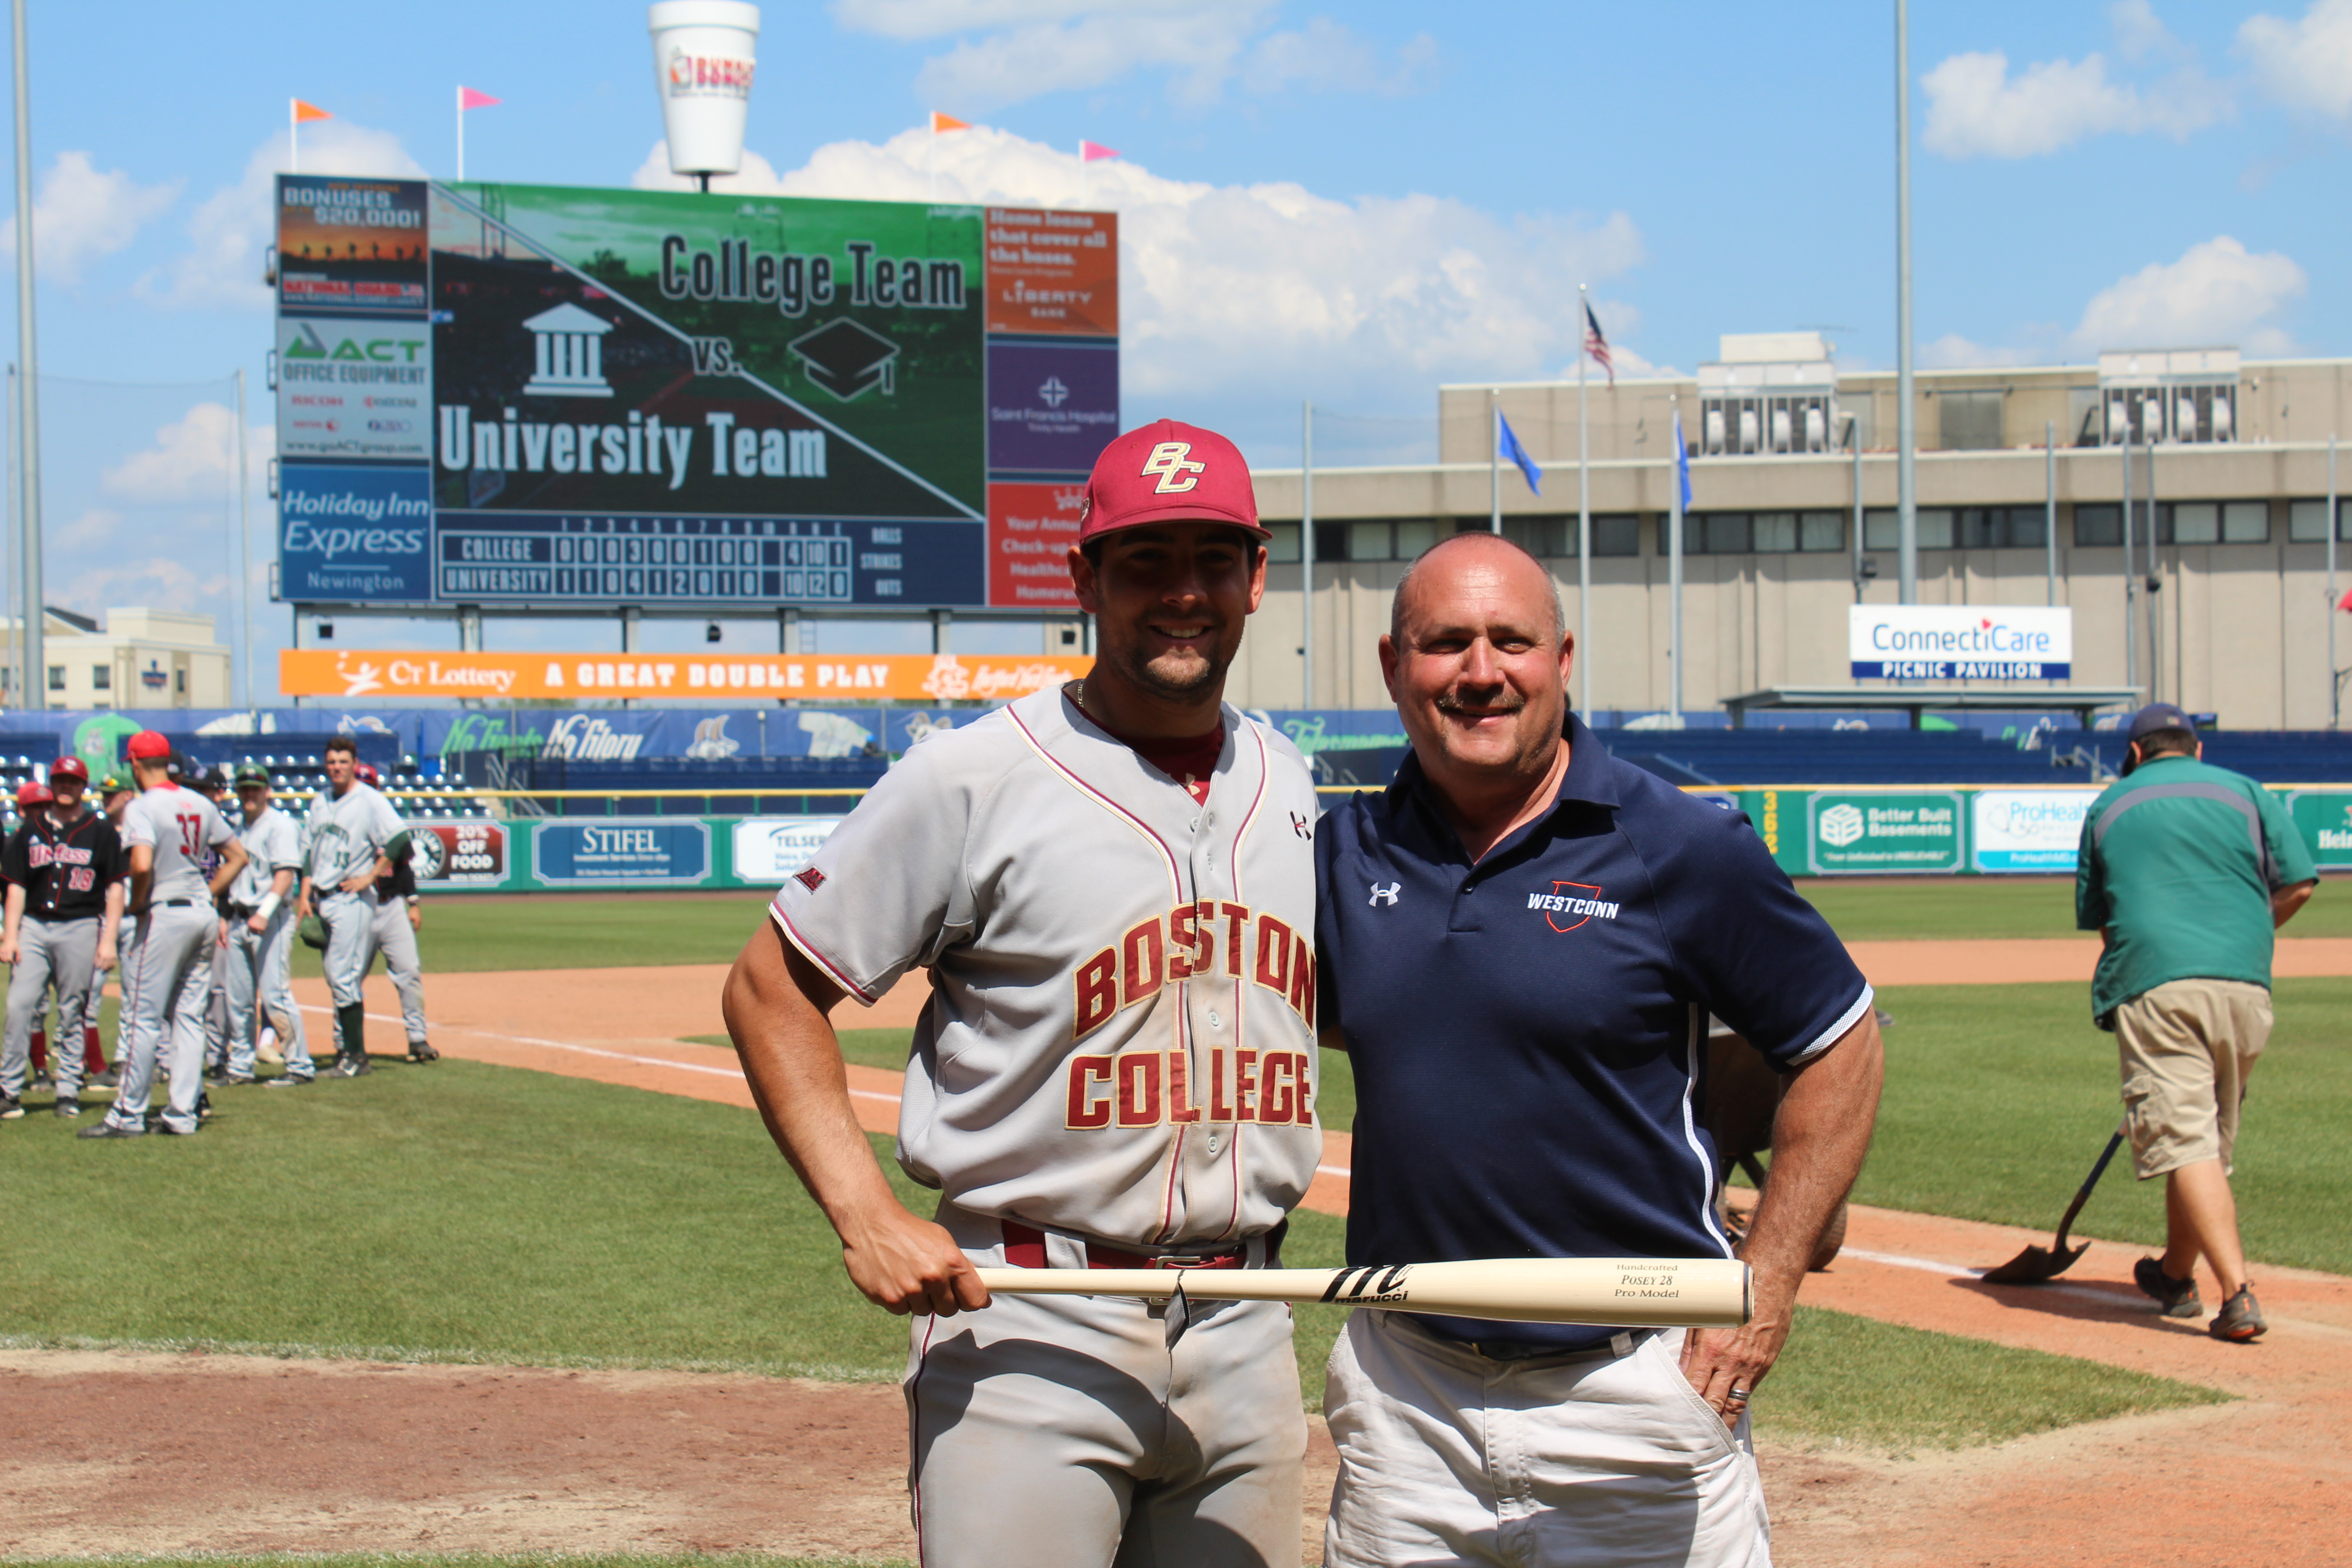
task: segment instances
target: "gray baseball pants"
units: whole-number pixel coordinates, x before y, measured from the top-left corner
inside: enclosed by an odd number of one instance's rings
[[[406,900],[396,899],[380,905],[373,924],[373,947],[382,950],[388,975],[399,997],[406,1039],[412,1046],[428,1040],[424,1006],[420,956],[415,932],[408,922]]]
[[[82,1025],[92,978],[101,921],[97,916],[53,921],[27,916],[20,923],[19,953],[8,987],[5,1037],[0,1039],[0,1090],[13,1098],[23,1097],[28,1079],[30,1037],[42,1021],[52,985],[57,993],[58,1019],[49,1057],[59,1099],[78,1099],[83,1074]]]
[[[232,1076],[253,1075],[256,1063],[257,1004],[291,1019],[291,1031],[283,1040],[286,1074],[294,1078],[309,1078],[315,1074],[300,1015],[291,994],[289,950],[296,924],[290,904],[279,906],[265,932],[255,933],[245,920],[231,920],[224,952],[228,1037],[228,1069]]]
[[[167,1073],[168,1100],[162,1120],[173,1132],[192,1132],[197,1128],[205,1044],[205,1012],[211,977],[210,952],[217,943],[217,918],[207,900],[154,905],[139,921],[141,931],[136,954],[126,966],[124,1010],[128,1042],[121,1085],[108,1121],[120,1126],[143,1125],[159,1065]]]
[[[373,886],[358,893],[331,889],[318,900],[317,910],[329,935],[322,963],[336,1016],[335,1042],[338,1054],[364,1050],[363,1039],[344,1039],[344,1017],[356,1016],[362,1001],[362,983],[373,957],[374,921],[380,905]]]

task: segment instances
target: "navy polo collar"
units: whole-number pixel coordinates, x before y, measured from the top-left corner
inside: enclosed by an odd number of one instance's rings
[[[1615,775],[1616,761],[1572,710],[1567,713],[1562,731],[1570,745],[1570,757],[1550,808],[1489,851],[1488,861],[1571,803],[1615,809],[1622,804]],[[1410,799],[1436,830],[1439,842],[1459,845],[1417,755],[1409,749],[1388,792],[1392,811]]]

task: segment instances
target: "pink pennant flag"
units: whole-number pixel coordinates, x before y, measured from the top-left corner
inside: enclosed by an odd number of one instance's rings
[[[459,110],[463,110],[498,105],[501,100],[486,93],[460,85],[459,89]]]
[[[1080,148],[1082,162],[1087,163],[1120,157],[1118,151],[1092,142],[1082,140]]]

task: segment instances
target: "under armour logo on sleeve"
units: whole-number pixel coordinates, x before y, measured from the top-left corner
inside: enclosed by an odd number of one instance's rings
[[[1370,885],[1370,897],[1369,902],[1373,907],[1395,906],[1398,902],[1402,886],[1401,881],[1393,881],[1384,886],[1375,883]]]

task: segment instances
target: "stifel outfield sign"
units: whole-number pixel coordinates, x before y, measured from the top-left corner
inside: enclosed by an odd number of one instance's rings
[[[2072,663],[2072,610],[2063,606],[1937,605],[1853,605],[1849,612],[1851,673],[1854,679],[1944,681],[1987,680],[2063,680],[2070,678]]]
[[[1007,700],[1084,676],[1093,660],[1083,657],[936,655],[858,657],[450,653],[375,650],[292,649],[280,651],[280,689],[284,695],[333,697],[603,700],[619,698],[727,700],[777,699],[941,701]]]

